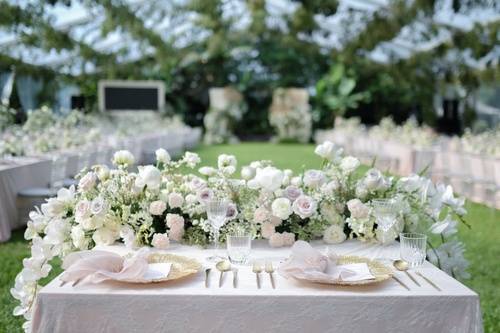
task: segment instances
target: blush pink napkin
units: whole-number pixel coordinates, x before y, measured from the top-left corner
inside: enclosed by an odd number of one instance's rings
[[[107,280],[129,281],[134,280],[142,280],[148,270],[148,263],[147,259],[150,252],[146,249],[140,249],[133,257],[125,258],[115,253],[104,251],[82,251],[69,254],[64,260],[62,267],[65,271],[61,275],[60,279],[66,282],[86,279],[85,282],[98,283]]]
[[[374,277],[370,272],[368,267],[365,263],[341,265],[336,265],[336,260],[333,256],[329,257],[321,253],[306,242],[302,241],[296,241],[292,248],[290,257],[280,266],[278,270],[281,275],[286,278],[292,277],[297,279],[328,283],[334,282],[339,280],[346,281],[358,281],[370,279],[374,279]]]

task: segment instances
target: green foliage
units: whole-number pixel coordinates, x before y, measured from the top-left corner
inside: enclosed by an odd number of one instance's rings
[[[325,127],[332,127],[334,116],[344,116],[348,109],[354,109],[358,107],[360,103],[367,103],[370,99],[370,93],[367,91],[355,92],[357,83],[355,78],[348,74],[343,64],[337,64],[332,66],[329,72],[321,79],[316,84],[315,112],[316,120]]]

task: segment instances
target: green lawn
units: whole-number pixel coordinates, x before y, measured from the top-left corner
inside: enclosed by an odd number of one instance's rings
[[[491,209],[479,204],[468,202],[467,207],[469,213],[466,219],[472,227],[472,231],[462,225],[459,231],[460,237],[467,245],[467,256],[471,264],[470,271],[472,278],[462,282],[480,294],[485,330],[488,333],[500,332],[500,225],[500,211]],[[202,147],[198,150],[204,164],[216,165],[217,156],[222,153],[236,154],[240,166],[247,164],[252,161],[265,159],[272,160],[279,168],[289,168],[295,171],[300,171],[304,167],[308,168],[319,167],[320,159],[313,154],[314,147],[313,145],[245,143],[246,144]],[[29,249],[22,236],[22,231],[17,231],[9,242],[0,244],[0,332],[21,332],[20,328],[22,320],[11,315],[15,303],[9,292],[14,280],[15,276],[22,266],[22,258],[29,255]],[[50,275],[53,276],[59,272],[58,268]]]

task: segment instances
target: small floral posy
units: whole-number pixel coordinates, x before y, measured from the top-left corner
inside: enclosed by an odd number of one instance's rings
[[[321,239],[328,244],[340,243],[347,239],[355,238],[361,241],[394,241],[402,231],[426,233],[432,235],[428,259],[455,277],[467,277],[463,244],[456,238],[457,224],[466,213],[463,199],[454,197],[452,187],[441,184],[434,185],[428,178],[416,175],[395,179],[385,176],[378,169],[371,169],[361,176],[356,171],[360,163],[356,158],[343,155],[342,149],[327,141],[314,150],[323,160],[319,169],[307,170],[300,174],[274,167],[271,161],[256,161],[241,168],[241,178],[236,177],[237,161],[234,156],[224,154],[219,157],[217,167],[202,166],[197,173],[185,173],[186,168],[196,168],[200,162],[198,154],[187,152],[179,161],[172,161],[168,152],[162,149],[156,152],[157,165],[140,166],[137,172],[129,172],[128,167],[136,161],[129,151],[116,152],[114,159],[116,169],[98,165],[80,175],[78,186],[60,190],[57,195],[32,212],[24,238],[31,240],[31,257],[24,260],[11,293],[20,303],[13,313],[17,315],[24,315],[27,321],[24,327],[29,332],[32,307],[39,287],[38,282],[49,274],[51,260],[75,251],[121,242],[130,248],[152,246],[158,249],[167,249],[172,241],[204,246],[213,238],[212,229],[207,220],[205,203],[213,198],[224,198],[230,201],[227,211],[227,223],[220,229],[220,237],[243,228],[250,231],[254,237],[267,239],[272,247],[290,246],[297,240]],[[372,199],[391,198],[401,207],[397,223],[384,233],[378,228],[373,212]]]

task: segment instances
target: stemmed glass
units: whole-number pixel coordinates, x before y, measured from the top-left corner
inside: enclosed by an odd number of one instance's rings
[[[395,200],[391,199],[374,199],[371,201],[374,209],[374,214],[377,222],[378,228],[382,229],[382,243],[385,243],[385,236],[390,229],[394,226],[397,221],[397,217],[399,206]]]
[[[213,230],[214,242],[214,255],[210,256],[207,260],[212,261],[218,261],[225,258],[218,254],[219,246],[219,234],[220,229],[224,224],[226,220],[227,212],[228,207],[229,203],[226,199],[211,199],[206,204],[207,217]]]

